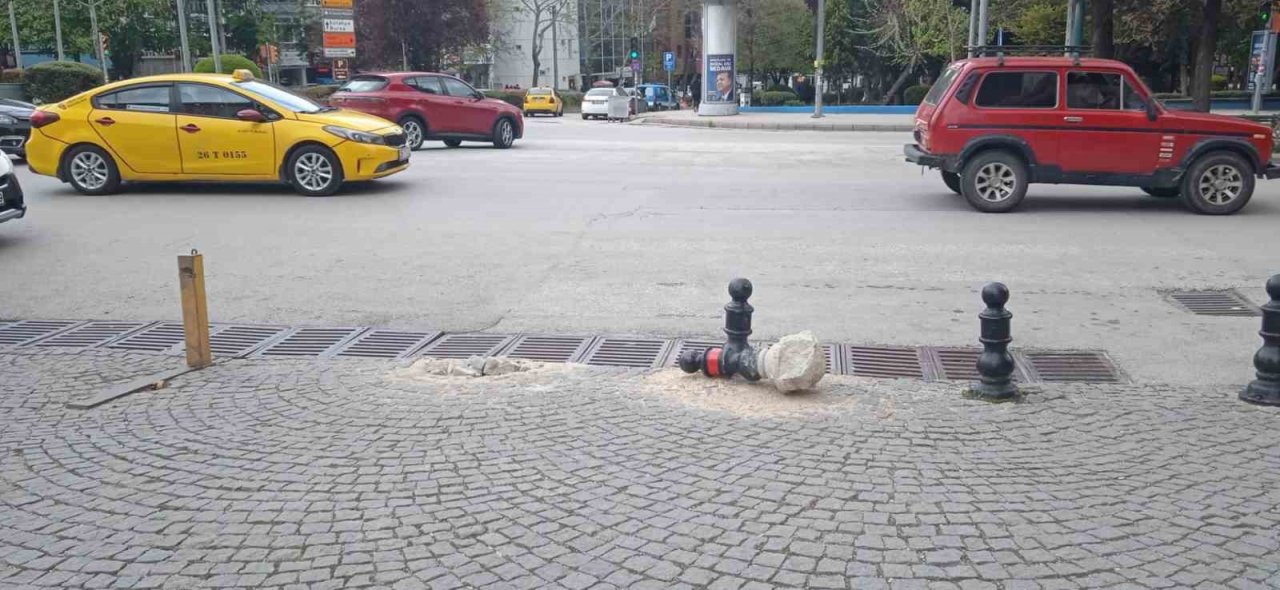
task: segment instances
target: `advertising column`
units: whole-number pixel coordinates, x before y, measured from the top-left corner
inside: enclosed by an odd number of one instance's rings
[[[702,116],[738,115],[738,99],[736,85],[736,0],[703,0],[703,73],[702,94],[697,113]]]

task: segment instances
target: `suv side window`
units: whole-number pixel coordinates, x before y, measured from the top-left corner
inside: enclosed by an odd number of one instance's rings
[[[1145,110],[1145,105],[1141,98],[1119,73],[1086,72],[1069,72],[1067,80],[1068,107],[1072,109],[1093,110]]]
[[[409,85],[427,94],[438,95],[442,94],[437,76],[419,76],[408,80]]]
[[[447,77],[438,78],[443,82],[446,93],[450,96],[455,97],[469,98],[474,96],[476,92],[468,85],[456,79]]]
[[[160,85],[143,86],[126,88],[99,96],[94,101],[96,108],[115,110],[123,110],[141,112],[166,113],[171,112],[170,99],[170,84]]]
[[[999,71],[989,73],[984,77],[979,88],[975,102],[977,107],[1000,108],[1023,108],[1052,109],[1057,107],[1058,77],[1056,72],[1038,72]]]

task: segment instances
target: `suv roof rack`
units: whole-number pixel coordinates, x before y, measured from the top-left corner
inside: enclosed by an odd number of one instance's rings
[[[1083,45],[1001,45],[997,46],[985,45],[977,46],[968,46],[968,50],[972,51],[975,57],[996,57],[999,65],[1003,66],[1005,55],[1026,56],[1047,56],[1060,55],[1073,58],[1073,65],[1079,65],[1081,56],[1090,53],[1091,47]]]

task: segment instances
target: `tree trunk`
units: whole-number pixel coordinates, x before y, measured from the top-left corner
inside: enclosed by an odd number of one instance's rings
[[[916,60],[913,58],[908,67],[904,69],[896,79],[893,84],[883,97],[881,104],[886,105],[896,97],[902,87],[916,68]]]
[[[1092,27],[1091,42],[1094,56],[1099,58],[1112,59],[1115,53],[1113,20],[1114,12],[1114,0],[1091,0],[1090,4]]]
[[[537,88],[539,81],[541,44],[540,39],[541,35],[539,31],[541,23],[541,12],[535,15],[532,31],[534,35],[531,41],[531,59],[533,68],[531,88]]]
[[[1222,0],[1204,0],[1204,6],[1200,23],[1194,58],[1194,72],[1191,87],[1191,93],[1194,110],[1206,112],[1210,110],[1210,99],[1211,81]]]

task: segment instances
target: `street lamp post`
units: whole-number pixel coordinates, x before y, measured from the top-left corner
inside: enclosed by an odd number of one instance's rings
[[[818,0],[817,7],[815,74],[814,78],[815,96],[815,106],[812,118],[823,118],[823,88],[824,44],[825,12],[825,0]]]
[[[109,76],[105,61],[105,54],[101,36],[96,15],[96,6],[102,0],[92,0],[87,3],[90,12],[91,28],[95,46],[96,55],[103,77],[104,82],[109,81]]]
[[[215,73],[222,73],[221,67],[218,26],[216,16],[215,0],[206,0],[206,4],[208,15],[210,39],[213,64]]]
[[[57,54],[57,61],[65,61],[62,38],[59,0],[54,0],[53,4],[54,8],[55,33]]]
[[[14,51],[16,68],[23,69],[22,55],[20,45],[14,6],[14,0],[10,0],[8,7]]]
[[[186,5],[187,0],[176,0],[178,22],[181,50],[181,58],[182,70],[189,73],[192,69],[190,55],[190,49],[188,37],[188,27],[185,4]]]

